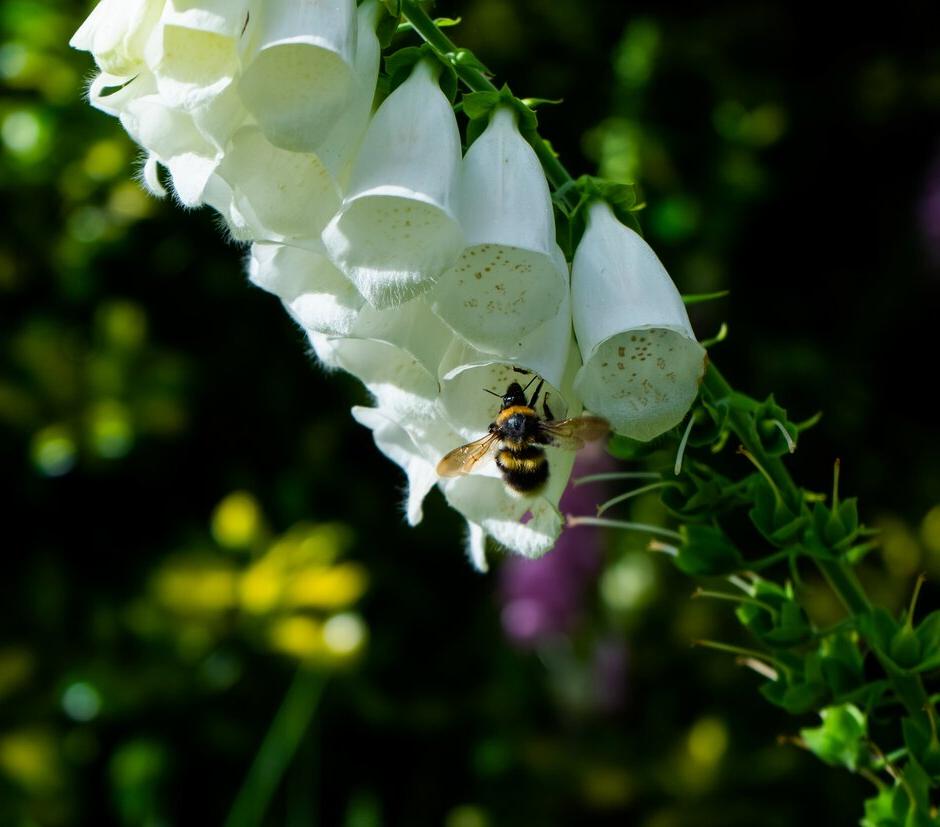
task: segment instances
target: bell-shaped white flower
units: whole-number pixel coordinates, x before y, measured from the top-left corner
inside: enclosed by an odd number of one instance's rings
[[[399,304],[429,289],[441,273],[455,262],[464,246],[463,235],[453,210],[460,158],[460,139],[452,107],[438,86],[433,65],[425,59],[416,65],[410,77],[385,100],[371,120],[350,178],[349,191],[340,211],[323,232],[323,241],[333,261],[352,281],[363,296],[378,309]]]
[[[470,540],[468,549],[473,563],[480,570],[486,570],[485,540],[488,535],[513,552],[532,557],[541,556],[554,545],[564,523],[556,506],[571,472],[574,454],[548,447],[547,454],[553,471],[546,489],[535,497],[519,497],[507,489],[493,462],[484,461],[469,475],[443,480],[437,479],[436,464],[444,454],[461,443],[462,439],[446,422],[432,399],[388,386],[376,396],[377,408],[354,408],[353,415],[359,422],[372,430],[377,447],[405,471],[408,482],[406,513],[410,524],[417,524],[422,518],[421,505],[435,482],[439,483],[448,502],[468,520]]]
[[[556,242],[553,209],[547,182],[535,152],[519,133],[514,112],[506,106],[497,109],[483,134],[472,144],[462,162],[458,213],[468,244],[455,265],[441,276],[430,297],[433,310],[457,333],[481,351],[499,354],[520,337],[527,335],[557,313],[568,290],[568,266]]]
[[[165,0],[101,0],[70,40],[70,45],[74,48],[92,53],[98,66],[106,73],[126,79],[136,74],[143,63],[145,45],[164,7]]]
[[[340,194],[336,182],[316,154],[291,152],[274,146],[265,137],[257,126],[245,126],[233,136],[205,196],[205,200],[225,217],[233,236],[239,240],[268,240],[306,242],[319,249],[319,233],[340,205]]]
[[[609,420],[615,432],[640,440],[649,440],[678,424],[694,401],[705,367],[705,349],[696,341],[681,296],[652,249],[637,233],[618,222],[607,203],[597,202],[589,207],[586,231],[576,251],[572,268],[572,308],[575,331],[584,363],[575,381],[575,389],[589,410]]]
[[[493,397],[480,389],[485,388],[501,396],[512,382],[528,383],[527,375],[537,376],[545,381],[541,398],[542,404],[546,402],[554,418],[573,415],[578,404],[571,393],[572,382],[580,361],[572,336],[568,299],[566,295],[558,313],[530,334],[518,340],[512,353],[496,356],[479,351],[456,337],[440,362],[441,404],[447,419],[467,441],[482,434],[493,417]]]
[[[216,97],[227,91],[231,92],[231,103],[225,109],[237,109],[233,83],[239,71],[238,41],[255,5],[248,0],[200,0],[199,4],[184,0],[169,0],[147,43],[145,53],[147,64],[156,77],[158,90],[167,105],[191,111],[210,106]]]
[[[249,263],[249,278],[256,285],[278,296],[295,320],[305,329],[328,335],[345,336],[351,332],[364,301],[348,280],[335,268],[322,251],[317,251],[273,243],[256,243],[252,245]]]
[[[239,89],[245,105],[256,119],[266,137],[276,146],[295,151],[315,151],[346,107],[356,84],[355,59],[357,28],[355,0],[265,0],[251,17],[245,34],[249,45],[244,57],[245,69],[239,81]]]

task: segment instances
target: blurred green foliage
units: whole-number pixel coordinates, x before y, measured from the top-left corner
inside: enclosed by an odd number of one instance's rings
[[[9,0],[0,5],[0,444],[5,560],[0,675],[0,823],[24,826],[222,824],[237,798],[242,814],[260,806],[255,755],[290,766],[275,788],[265,824],[373,825],[638,824],[647,826],[857,824],[864,783],[777,739],[799,730],[836,764],[851,762],[858,742],[850,706],[798,723],[761,700],[756,679],[719,654],[688,650],[691,639],[736,637],[736,622],[721,605],[689,600],[689,583],[632,537],[612,537],[572,630],[523,652],[505,642],[496,577],[478,578],[461,559],[458,520],[436,499],[419,530],[406,529],[400,516],[401,481],[347,414],[363,395],[351,380],[321,374],[305,357],[302,338],[273,299],[247,286],[239,248],[223,243],[212,215],[150,200],[136,184],[137,151],[116,124],[80,100],[91,63],[65,46],[88,4]],[[879,602],[899,608],[917,572],[940,575],[940,444],[926,391],[932,388],[940,275],[916,220],[940,146],[940,61],[929,3],[826,20],[781,2],[700,7],[565,0],[458,0],[436,10],[465,21],[450,33],[521,94],[565,101],[540,110],[541,127],[572,171],[637,181],[649,206],[640,216],[645,232],[685,293],[731,289],[730,298],[693,307],[699,335],[710,336],[727,320],[731,336],[715,351],[727,376],[760,399],[773,391],[799,419],[826,412],[794,457],[798,478],[827,486],[833,457],[842,456],[844,485],[860,496],[883,541],[861,574]],[[615,703],[597,704],[594,654],[610,640],[627,652],[627,680]],[[823,581],[808,583],[814,619],[838,621],[839,610]],[[666,519],[654,493],[631,504],[630,517],[652,523]],[[929,580],[921,601],[937,602]]]

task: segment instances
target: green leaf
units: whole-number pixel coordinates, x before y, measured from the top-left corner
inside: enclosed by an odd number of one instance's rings
[[[607,201],[618,220],[638,233],[642,234],[640,225],[634,213],[645,207],[636,184],[611,180],[582,174],[576,181],[576,185],[582,196],[582,207],[595,200]]]
[[[679,529],[683,539],[676,560],[677,567],[686,574],[693,576],[714,576],[732,573],[744,567],[744,561],[737,549],[719,528],[706,525],[684,525]]]
[[[448,55],[454,65],[471,68],[487,76],[492,76],[492,72],[481,62],[470,49],[461,48]]]
[[[922,717],[916,719],[908,717],[902,720],[902,730],[904,741],[910,755],[917,759],[920,765],[931,779],[940,779],[940,744],[928,718]]]
[[[850,498],[841,502],[836,509],[832,510],[822,502],[815,503],[813,510],[813,525],[816,535],[824,545],[835,550],[845,550],[852,544],[858,535],[860,526],[858,520],[857,502],[856,498]]]
[[[840,698],[850,693],[857,692],[863,680],[863,656],[852,634],[847,631],[841,631],[823,638],[820,648],[822,675],[834,697]]]
[[[903,819],[908,807],[908,799],[902,787],[899,783],[892,787],[885,787],[874,797],[865,801],[864,806],[864,817],[860,823],[861,827],[903,827]],[[900,818],[897,813],[899,806],[904,808]]]
[[[687,457],[683,465],[683,471],[676,484],[662,492],[661,499],[664,505],[675,515],[687,521],[704,521],[746,504],[747,500],[743,485],[735,484],[709,466],[695,462]]]
[[[491,112],[500,101],[500,93],[496,91],[481,91],[465,93],[462,97],[463,110],[469,119],[475,119],[488,117]]]
[[[386,71],[389,77],[389,91],[393,91],[409,77],[415,64],[423,59],[431,59],[441,70],[438,80],[439,86],[452,103],[456,98],[457,86],[457,75],[452,65],[441,61],[438,55],[428,43],[417,46],[411,46],[400,49],[389,55],[385,59]]]
[[[853,704],[826,707],[820,713],[822,724],[818,727],[801,729],[800,734],[808,749],[824,762],[833,766],[843,766],[854,772],[861,766],[865,765],[868,752],[866,740],[866,720],[864,714]]]
[[[889,643],[888,654],[897,665],[903,669],[914,669],[921,660],[921,647],[920,642],[910,625],[904,624],[896,632]]]
[[[917,671],[928,671],[940,667],[940,611],[935,611],[928,615],[916,628],[916,634],[921,647],[921,660],[917,667]]]
[[[793,514],[769,483],[760,475],[753,475],[752,480],[752,494],[754,505],[749,512],[751,521],[764,537],[778,547],[787,545],[801,534],[806,524],[806,516]]]
[[[697,294],[682,294],[682,301],[688,306],[690,306],[723,298],[730,295],[731,290],[721,290],[716,292]]]
[[[769,395],[757,408],[754,413],[758,437],[764,450],[771,456],[782,456],[792,452],[795,448],[799,434],[799,428],[788,420],[787,411],[775,402],[773,395]],[[789,437],[789,441],[784,434],[784,430]]]
[[[900,627],[897,622],[884,608],[876,607],[870,611],[858,616],[858,623],[861,634],[869,644],[880,650],[883,654],[887,655],[891,642]]]

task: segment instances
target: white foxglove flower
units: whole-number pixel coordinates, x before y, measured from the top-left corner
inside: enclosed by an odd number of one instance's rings
[[[158,90],[167,105],[191,111],[211,106],[219,95],[229,91],[231,103],[225,107],[227,113],[237,109],[234,82],[239,70],[238,43],[249,16],[250,0],[202,0],[197,4],[184,0],[168,0],[160,20],[152,32],[145,49],[146,62],[156,78]]]
[[[555,238],[555,224],[549,189],[538,157],[518,131],[514,112],[506,106],[497,109],[485,131],[471,146],[462,162],[459,195],[459,217],[468,243],[454,267],[442,275],[430,297],[434,311],[463,338],[482,351],[498,354],[519,337],[525,336],[556,314],[568,289],[568,267]]]
[[[376,398],[377,408],[354,408],[353,415],[359,422],[372,430],[377,447],[405,471],[408,479],[408,487],[406,511],[409,523],[414,525],[420,522],[422,501],[437,481],[448,502],[467,519],[470,539],[468,550],[473,563],[480,570],[486,570],[485,540],[488,535],[511,551],[531,557],[541,556],[553,547],[562,528],[563,520],[556,506],[572,470],[574,453],[548,448],[547,452],[553,473],[545,490],[535,497],[520,497],[507,489],[492,461],[481,462],[471,475],[443,480],[437,478],[435,467],[441,456],[460,443],[461,437],[445,422],[433,400],[390,388]]]
[[[607,203],[599,202],[590,205],[586,231],[575,253],[572,269],[572,307],[575,330],[584,363],[575,381],[575,389],[589,410],[609,420],[615,432],[640,440],[649,440],[678,424],[694,401],[705,367],[705,349],[696,341],[681,296],[652,249],[637,233],[618,222]]]
[[[574,374],[581,363],[572,338],[569,304],[567,294],[557,314],[527,336],[521,337],[513,343],[512,351],[499,357],[479,351],[456,337],[440,361],[441,403],[448,420],[466,441],[483,435],[485,428],[493,418],[493,397],[480,389],[484,388],[501,395],[513,381],[525,385],[528,380],[520,370],[545,380],[541,401],[547,403],[554,418],[572,416],[579,412],[571,391]]]
[[[463,236],[453,208],[460,156],[460,137],[451,105],[436,83],[435,68],[425,59],[416,65],[410,77],[383,102],[370,122],[351,176],[349,190],[341,210],[324,231],[322,239],[334,263],[349,277],[363,296],[378,309],[399,304],[429,289],[442,272],[455,262],[463,248]]]
[[[249,263],[249,278],[256,285],[278,296],[298,323],[307,330],[323,334],[338,336],[348,335],[351,331],[364,301],[352,285],[327,259],[324,252],[270,243],[256,243],[252,245]]]
[[[204,199],[225,217],[234,237],[240,240],[266,240],[306,242],[319,249],[319,233],[339,206],[340,196],[337,184],[316,154],[291,152],[274,146],[266,139],[257,126],[245,126],[234,135]]]
[[[143,64],[144,47],[163,9],[165,0],[101,0],[70,40],[71,47],[92,53],[98,66],[106,73],[126,79],[135,75]]]
[[[357,28],[355,0],[266,0],[254,9],[246,33],[249,44],[244,60],[245,68],[239,82],[239,90],[247,108],[256,119],[266,137],[276,146],[295,151],[315,151],[346,107],[356,84],[355,59]]]

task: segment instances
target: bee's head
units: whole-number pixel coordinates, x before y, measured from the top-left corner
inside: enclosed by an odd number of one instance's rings
[[[507,408],[518,405],[527,405],[525,391],[519,383],[513,382],[508,387],[506,391],[501,397],[502,401],[501,409],[504,410]]]

